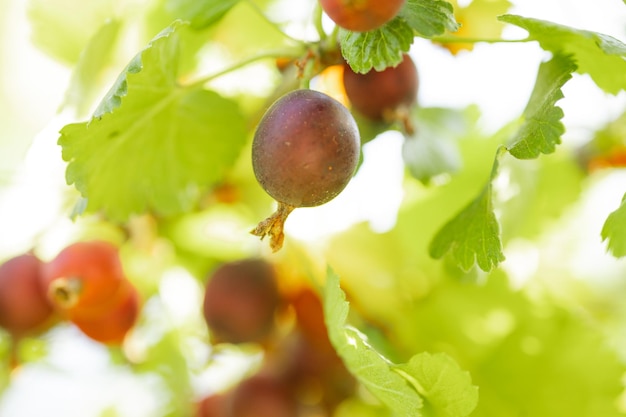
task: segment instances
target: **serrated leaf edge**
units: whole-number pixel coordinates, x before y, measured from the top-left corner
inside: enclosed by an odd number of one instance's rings
[[[618,258],[622,258],[626,256],[626,251],[617,251],[612,245],[614,233],[611,233],[609,229],[610,229],[614,218],[617,216],[619,211],[626,208],[626,192],[623,196],[619,207],[617,208],[608,215],[602,227],[600,234],[603,242],[607,240],[607,249],[614,257]],[[623,232],[626,233],[626,230]]]
[[[142,71],[143,67],[142,61],[142,57],[145,52],[153,47],[155,43],[161,39],[171,36],[180,27],[189,25],[189,22],[178,19],[162,30],[141,50],[133,57],[119,75],[111,87],[107,92],[99,104],[94,112],[91,120],[99,120],[104,114],[111,113],[121,106],[122,100],[127,94],[127,76],[131,74],[136,74]]]
[[[489,177],[486,183],[476,196],[441,227],[430,242],[429,249],[429,255],[435,259],[440,259],[449,252],[454,251],[456,241],[453,239],[444,247],[442,251],[434,251],[439,245],[435,244],[441,240],[444,233],[457,219],[484,199],[487,201],[490,212],[494,215],[497,227],[498,252],[490,257],[486,263],[480,261],[476,250],[472,250],[472,263],[463,263],[457,259],[457,265],[463,270],[467,272],[476,264],[485,272],[489,272],[505,260],[500,237],[500,229],[498,221],[493,212],[492,195],[492,183],[498,173],[500,159],[507,152],[507,148],[501,144],[497,150]],[[487,241],[483,238],[481,242]]]
[[[555,104],[564,97],[562,90],[563,86],[572,78],[572,73],[576,71],[577,65],[570,55],[555,54],[551,60],[542,63],[539,70],[532,93],[526,106],[523,112],[524,119],[523,123],[514,136],[513,143],[507,146],[509,153],[518,159],[533,159],[539,157],[539,155],[553,153],[557,145],[561,143],[560,138],[566,130],[561,120],[564,115],[562,109]],[[527,143],[528,136],[516,137],[522,135],[524,130],[533,130],[532,128],[545,122],[536,116],[538,114],[544,114],[551,111],[558,113],[558,118],[556,123],[554,123],[554,127],[559,133],[553,145],[546,149],[545,147],[532,149],[528,147],[524,148],[527,152],[520,151],[523,145]],[[542,97],[536,97],[542,92],[538,90],[542,84],[543,78],[553,74],[544,75],[543,70],[553,63],[562,64],[565,69],[548,82],[552,87],[549,92]],[[542,100],[537,104],[538,98]],[[550,145],[549,141],[546,142]]]
[[[408,389],[415,393],[417,399],[419,399],[419,404],[416,404],[416,411],[422,408],[423,404],[423,400],[420,394],[410,382],[395,371],[395,364],[379,352],[367,342],[366,337],[356,328],[347,323],[347,319],[349,311],[349,303],[346,298],[345,292],[341,288],[338,276],[329,265],[327,268],[327,278],[323,290],[324,298],[323,302],[324,310],[324,317],[330,340],[340,357],[344,360],[342,355],[346,348],[353,345],[350,341],[350,337],[354,337],[360,340],[370,353],[374,354],[384,362],[388,364],[388,370],[402,378],[407,384]],[[331,309],[327,304],[327,299],[332,299],[334,295],[339,302],[340,306],[332,309],[332,311],[340,315],[333,318],[329,313]],[[340,322],[339,327],[343,328],[339,340],[335,331],[330,330],[338,326],[334,322]],[[380,397],[380,401],[392,410],[394,408]],[[366,386],[371,386],[370,381],[360,381]],[[383,387],[375,386],[382,391],[392,391]],[[408,417],[421,417],[419,410],[416,414]],[[354,375],[357,380],[359,380],[359,375]],[[372,392],[375,397],[376,393]]]
[[[469,381],[471,387],[476,393],[476,403],[474,403],[472,408],[463,417],[470,414],[477,405],[478,395],[478,386],[471,384],[472,379],[470,371],[463,370],[455,360],[447,354],[440,352],[433,354],[427,351],[413,355],[409,360],[409,361],[403,364],[393,366],[393,370],[400,374],[412,384],[421,396],[425,398],[428,403],[429,401],[429,391],[424,388],[420,382],[407,371],[404,369],[409,367],[418,359],[425,357],[433,358],[435,357],[442,358],[454,367],[462,377]]]

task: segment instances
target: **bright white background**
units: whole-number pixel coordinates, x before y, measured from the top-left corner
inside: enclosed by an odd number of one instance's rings
[[[34,237],[53,226],[63,239],[64,226],[70,225],[59,192],[64,188],[63,165],[56,142],[58,129],[65,123],[56,114],[70,76],[69,70],[49,59],[31,45],[25,13],[25,0],[1,0],[0,5],[0,60],[2,75],[0,84],[0,260],[29,248]],[[70,335],[60,338],[52,347],[47,367],[26,367],[16,374],[12,387],[0,397],[0,417],[48,416],[53,417],[96,417],[107,403],[116,402],[119,416],[140,417],[157,415],[161,400],[157,382],[149,378],[138,378],[121,367],[111,367],[105,351],[96,344]],[[476,102],[484,114],[482,122],[487,129],[495,129],[520,114],[531,90],[538,65],[546,55],[534,44],[478,45],[472,53],[462,53],[455,57],[425,41],[417,41],[411,52],[420,72],[421,83],[419,99],[423,106],[463,106]],[[401,183],[403,172],[400,156],[401,138],[392,134],[373,142],[365,148],[366,164],[348,188],[335,200],[319,208],[296,210],[287,224],[289,233],[296,237],[313,241],[360,221],[369,221],[375,229],[383,231],[392,226],[402,197]],[[510,12],[604,33],[626,41],[626,5],[620,0],[518,0]],[[564,138],[565,143],[587,140],[590,132],[620,114],[626,107],[625,94],[614,97],[603,94],[586,77],[576,76],[564,89],[566,98],[559,102],[566,115],[564,121],[569,128]],[[623,177],[611,179],[592,193],[583,210],[602,220],[616,207],[625,190]],[[165,300],[173,317],[182,320],[195,313],[183,307],[198,291],[190,277],[178,292],[169,289]],[[282,13],[307,13],[309,1],[284,0]],[[603,248],[594,234],[592,248],[583,248],[603,259]],[[584,233],[597,233],[597,221],[583,229],[582,240],[588,237]],[[519,32],[511,31],[507,36],[522,37]],[[506,254],[514,263],[516,254]]]

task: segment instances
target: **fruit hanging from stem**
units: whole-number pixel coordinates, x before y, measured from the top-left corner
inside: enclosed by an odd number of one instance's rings
[[[343,83],[346,94],[351,104],[352,108],[370,120],[387,122],[404,121],[410,109],[416,104],[419,84],[419,79],[416,65],[409,55],[405,54],[402,61],[396,67],[389,67],[381,71],[372,70],[364,74],[354,72],[348,64],[344,64]],[[408,130],[412,130],[409,126]]]
[[[356,170],[360,153],[360,138],[357,124],[347,108],[336,100],[321,92],[305,89],[290,92],[278,99],[265,113],[256,130],[252,146],[252,160],[255,176],[266,192],[278,202],[278,209],[273,215],[261,222],[251,233],[260,237],[271,236],[270,245],[273,251],[279,250],[282,246],[284,238],[283,227],[285,220],[295,208],[319,206],[335,198],[346,186]]]
[[[119,257],[117,247],[109,242],[95,240],[89,241],[76,242],[66,247],[52,260],[43,267],[42,276],[42,282],[51,303],[58,311],[67,316],[89,316],[98,315],[99,310],[107,310],[111,301],[126,278]]]

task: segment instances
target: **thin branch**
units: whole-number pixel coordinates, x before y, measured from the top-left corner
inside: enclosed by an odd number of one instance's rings
[[[316,2],[316,4],[313,15],[313,23],[317,32],[319,36],[320,40],[322,40],[326,39],[328,35],[326,33],[323,27],[322,22],[323,12],[321,6],[319,2]]]
[[[189,89],[200,88],[208,82],[227,74],[235,71],[260,60],[274,58],[298,58],[306,51],[304,44],[302,44],[301,48],[295,48],[275,50],[265,51],[255,55],[253,55],[224,69],[215,73],[202,77],[190,83],[183,86],[184,88]]]
[[[443,43],[502,43],[522,43],[534,40],[529,38],[521,39],[497,39],[475,38],[470,38],[460,37],[452,35],[444,35],[431,38],[432,42]]]

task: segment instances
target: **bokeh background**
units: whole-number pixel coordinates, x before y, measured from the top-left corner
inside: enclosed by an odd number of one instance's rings
[[[60,416],[69,417],[154,417],[168,414],[178,400],[174,386],[184,380],[199,397],[260,359],[251,353],[233,350],[207,372],[202,371],[211,349],[202,342],[206,334],[199,313],[202,291],[201,282],[182,267],[168,267],[152,283],[154,298],[147,300],[140,326],[125,347],[125,355],[141,355],[152,344],[165,344],[160,353],[180,352],[170,362],[180,361],[178,373],[134,372],[110,351],[69,326],[56,327],[42,340],[32,339],[21,352],[28,362],[13,372],[3,371],[0,399],[0,417]],[[75,113],[62,110],[73,67],[55,59],[33,44],[28,0],[1,0],[0,9],[0,260],[37,246],[39,255],[49,259],[86,227],[84,223],[70,219],[72,189],[65,184],[63,163],[57,140],[60,127],[81,118]],[[593,317],[606,315],[601,327],[608,340],[626,361],[626,311],[619,311],[619,299],[626,295],[626,263],[609,255],[598,234],[607,215],[617,207],[626,189],[626,173],[616,168],[584,182],[578,202],[572,204],[538,236],[508,240],[503,270],[518,288],[535,280],[569,310],[583,310]],[[474,105],[478,110],[477,128],[485,138],[521,114],[531,92],[539,63],[548,55],[535,43],[476,44],[474,50],[455,54],[419,38],[410,50],[420,72],[419,106],[464,109]],[[393,230],[402,204],[419,194],[415,185],[407,187],[401,152],[403,137],[397,132],[387,132],[365,146],[363,166],[348,188],[336,199],[321,207],[295,211],[287,224],[287,237],[315,251],[324,251],[328,244],[337,249],[348,248],[353,226],[365,224],[378,234]],[[626,110],[626,94],[608,95],[597,88],[587,76],[576,75],[564,88],[565,97],[557,104],[564,109],[566,132],[561,147],[573,152]],[[509,13],[543,19],[578,28],[600,32],[626,40],[626,6],[618,0],[513,0]],[[248,225],[226,213],[211,213],[207,234],[228,243],[227,249],[210,247],[211,240],[197,239],[209,251],[224,250],[223,259],[250,252],[251,237],[232,237]],[[284,30],[294,37],[309,38],[315,35],[311,27],[311,0],[276,0],[268,9],[270,19],[284,23]],[[265,67],[255,66],[219,80],[215,86],[223,91],[254,91],[261,95],[270,90],[274,79]],[[475,326],[495,326],[496,332],[506,328],[510,315],[495,312],[490,321]],[[136,49],[114,58],[119,61],[104,78],[112,82]],[[355,257],[337,255],[338,270],[349,270],[353,264],[362,262],[355,250]],[[154,264],[168,258],[168,247],[157,247],[143,262]],[[195,337],[176,339],[174,329],[190,327]],[[502,37],[512,39],[524,37],[522,32],[506,27]],[[87,225],[93,234],[115,234],[105,227]],[[64,0],[64,8],[58,13],[72,13],[73,0]],[[533,339],[527,339],[527,349],[534,350]],[[190,379],[187,368],[199,370]],[[147,367],[159,367],[155,358]],[[622,411],[626,410],[626,397],[621,402]],[[177,369],[171,362],[167,372]]]

